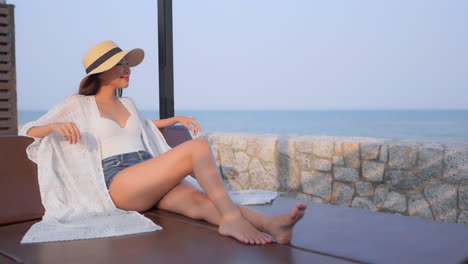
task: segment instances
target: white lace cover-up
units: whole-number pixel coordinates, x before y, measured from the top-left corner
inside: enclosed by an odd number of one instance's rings
[[[39,119],[25,124],[19,131],[19,135],[31,137],[25,134],[31,127],[45,125],[57,122],[74,122],[80,131],[81,139],[77,144],[71,144],[58,133],[54,132],[43,138],[32,137],[35,141],[29,145],[26,150],[28,157],[37,164],[39,186],[42,203],[45,209],[45,213],[41,221],[31,226],[22,239],[20,243],[29,243],[86,239],[117,236],[160,230],[162,228],[138,212],[122,210],[116,207],[111,199],[105,184],[101,161],[100,141],[97,137],[95,122],[101,117],[94,96],[73,95],[68,97],[49,111]],[[131,98],[123,97],[121,101],[131,113],[138,118],[142,127],[142,138],[147,151],[155,157],[171,149],[158,129],[151,120],[142,117]],[[229,195],[236,203],[247,204],[260,204],[269,202],[275,197],[277,193],[259,190],[249,190],[245,191],[229,191]],[[201,189],[198,183],[192,176],[188,176],[184,179]]]

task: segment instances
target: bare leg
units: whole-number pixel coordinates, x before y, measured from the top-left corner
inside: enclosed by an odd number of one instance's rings
[[[145,211],[152,207],[184,178],[192,172],[196,174],[199,183],[221,215],[219,222],[219,233],[224,235],[231,236],[245,243],[260,244],[268,239],[245,219],[237,206],[232,202],[227,194],[217,168],[216,163],[208,143],[204,138],[198,138],[186,142],[156,157],[129,167],[123,170],[116,175],[110,187],[110,195],[116,206],[125,210]]]
[[[220,225],[221,215],[219,211],[204,193],[199,191],[187,183],[183,182],[171,190],[158,204],[159,208],[184,215],[196,219],[201,219],[216,225]],[[275,216],[268,216],[246,207],[242,206],[238,206],[243,216],[258,229],[271,235],[280,244],[288,244],[291,240],[292,230],[295,224],[303,217],[306,205],[299,203],[289,213]],[[268,240],[261,243],[264,244],[272,241]]]

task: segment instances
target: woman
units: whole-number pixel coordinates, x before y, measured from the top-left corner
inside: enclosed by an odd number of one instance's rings
[[[136,66],[143,60],[144,54],[141,49],[122,51],[113,41],[106,41],[93,46],[82,59],[87,74],[80,84],[79,95],[93,97],[101,117],[94,127],[101,149],[102,168],[104,172],[106,187],[115,206],[123,210],[143,212],[151,208],[155,205],[159,208],[184,215],[196,219],[202,219],[219,226],[219,234],[233,237],[246,244],[268,244],[273,240],[260,232],[267,232],[280,244],[290,243],[292,228],[303,216],[307,205],[299,203],[287,215],[267,216],[245,207],[234,204],[226,192],[209,145],[205,139],[201,137],[186,142],[166,152],[154,157],[147,151],[141,139],[141,126],[137,117],[133,116],[120,97],[116,96],[121,89],[128,87],[131,73],[130,67]],[[79,128],[74,122],[56,122],[29,128],[26,132],[28,136],[42,138],[56,131],[71,144],[78,144],[83,136]],[[158,129],[177,123],[181,123],[196,135],[200,130],[200,126],[194,119],[182,116],[152,121]],[[184,179],[189,174],[194,174],[204,191],[200,191]]]

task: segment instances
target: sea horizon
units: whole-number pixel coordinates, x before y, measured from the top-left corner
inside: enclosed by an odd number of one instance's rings
[[[299,110],[295,109],[287,110],[276,109],[272,110],[261,109],[257,110],[186,110],[175,110],[175,116],[186,116],[195,118],[200,124],[203,132],[226,132],[264,134],[275,134],[303,136],[307,135],[328,136],[350,136],[395,139],[407,139],[458,142],[468,142],[468,109],[422,109],[406,110],[402,109],[388,110],[342,110],[338,109],[332,110]],[[21,125],[39,118],[48,110],[18,110],[18,124]],[[155,120],[159,118],[159,110],[144,109],[140,111],[144,117]]]

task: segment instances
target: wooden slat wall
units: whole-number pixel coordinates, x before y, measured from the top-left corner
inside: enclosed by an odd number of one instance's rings
[[[0,4],[0,135],[16,135],[18,132],[17,95],[16,88],[16,74],[15,51],[14,11],[14,5]]]

